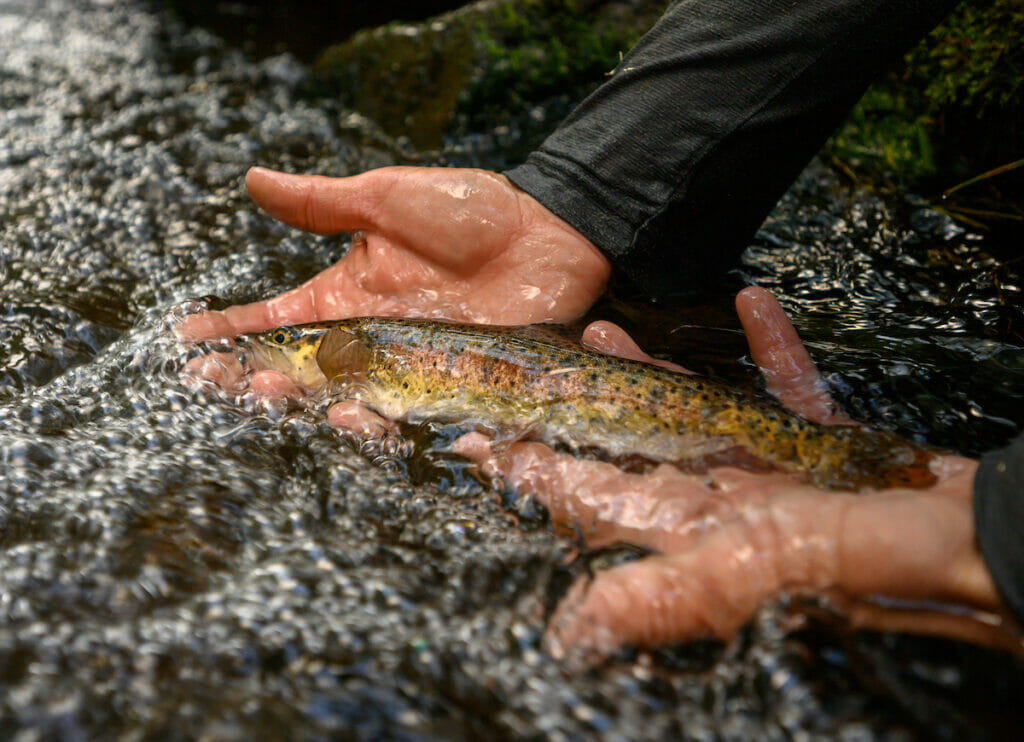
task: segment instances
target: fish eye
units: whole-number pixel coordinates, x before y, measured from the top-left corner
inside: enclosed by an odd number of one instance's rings
[[[286,331],[282,330],[276,330],[271,337],[272,342],[277,343],[275,344],[283,345],[289,342],[289,335]]]

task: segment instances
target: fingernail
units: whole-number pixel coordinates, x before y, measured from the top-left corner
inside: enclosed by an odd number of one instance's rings
[[[245,176],[246,180],[253,176],[259,178],[274,180],[287,175],[285,173],[261,166],[253,166],[247,171]]]

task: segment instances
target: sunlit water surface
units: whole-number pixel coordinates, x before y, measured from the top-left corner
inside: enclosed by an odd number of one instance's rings
[[[18,739],[701,739],[1001,739],[1020,726],[1021,666],[1006,658],[956,643],[851,633],[824,617],[800,628],[771,605],[728,648],[701,642],[650,653],[622,653],[596,672],[572,673],[541,652],[545,616],[580,566],[569,540],[554,535],[530,503],[485,489],[443,453],[444,431],[420,430],[415,437],[437,449],[409,460],[358,449],[327,427],[320,412],[268,409],[256,399],[183,385],[180,374],[191,350],[176,343],[168,328],[207,294],[232,302],[261,298],[296,284],[338,259],[345,241],[300,234],[257,213],[240,184],[251,163],[338,176],[410,158],[346,112],[301,97],[305,69],[287,56],[250,62],[206,32],[185,29],[161,13],[127,2],[0,0],[0,462],[0,737]],[[653,348],[693,367],[749,383],[754,378],[729,309],[730,294],[744,280],[775,289],[793,315],[838,395],[856,416],[970,454],[1007,441],[1024,418],[1024,360],[1019,275],[986,253],[986,243],[910,198],[887,202],[842,188],[820,167],[812,167],[776,211],[734,274],[703,307],[683,312],[643,312],[621,299],[606,300],[594,314],[622,319]],[[452,144],[443,162],[499,166],[500,153],[488,133]]]

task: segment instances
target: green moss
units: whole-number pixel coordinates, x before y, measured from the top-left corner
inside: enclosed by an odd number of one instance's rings
[[[420,149],[439,147],[448,133],[489,131],[506,122],[522,134],[516,147],[527,148],[537,143],[569,106],[596,86],[662,13],[665,0],[502,0],[474,4],[414,26],[394,24],[360,33],[325,52],[314,67],[318,90],[371,117],[389,134],[407,136]],[[823,150],[859,179],[894,179],[918,188],[929,179],[943,189],[979,173],[1018,159],[1024,150],[1024,112],[1021,105],[1024,51],[1018,32],[1024,25],[1024,4],[1019,0],[968,0],[906,57],[905,62],[872,86]],[[543,103],[549,119],[533,124],[529,113]]]
[[[1024,49],[1019,33],[1024,26],[1024,7],[1019,0],[965,0],[947,19],[905,56],[904,63],[870,88],[824,150],[871,179],[885,173],[905,182],[918,183],[930,177],[950,185],[960,179],[1018,158],[1024,147],[1024,112],[1021,101]]]
[[[460,100],[460,113],[469,117],[471,123],[487,121],[555,95],[566,94],[578,98],[600,83],[607,72],[614,68],[622,54],[629,50],[660,14],[660,9],[652,7],[641,13],[624,17],[609,9],[604,14],[595,2],[583,3],[570,0],[527,0],[501,5],[494,18],[476,25],[474,34],[484,54],[483,72]]]
[[[878,171],[898,173],[910,178],[933,174],[936,168],[930,130],[933,121],[928,114],[922,113],[920,103],[913,94],[888,85],[876,85],[870,88],[826,146],[825,152],[858,169],[865,169],[874,174]]]
[[[606,0],[506,0],[502,2],[480,2],[414,26],[396,24],[362,32],[322,53],[314,68],[317,94],[330,96],[376,120],[390,134],[407,136],[420,148],[437,147],[455,125],[470,131],[486,130],[525,113],[531,107],[559,94],[576,100],[597,84],[661,13],[663,3],[657,0],[623,3]]]
[[[394,23],[358,33],[345,42],[327,49],[316,61],[313,72],[313,95],[331,97],[373,119],[390,135],[407,137],[419,148],[437,147],[451,120],[451,114],[461,93],[473,77],[475,50],[467,28],[449,18],[432,26]]]
[[[907,63],[916,82],[924,85],[924,98],[931,106],[968,109],[981,117],[1013,105],[1016,99],[1018,105],[1024,71],[1024,43],[1020,40],[1024,27],[1024,5],[1018,0],[998,0],[987,2],[972,0],[962,4],[950,18],[931,33],[927,39],[907,55]]]

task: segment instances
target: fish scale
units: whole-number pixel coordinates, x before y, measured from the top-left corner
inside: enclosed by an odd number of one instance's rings
[[[596,449],[612,459],[637,458],[672,463],[689,472],[726,464],[757,469],[771,468],[804,473],[809,481],[824,488],[846,490],[868,487],[927,486],[936,480],[928,465],[933,453],[893,433],[851,426],[824,426],[795,415],[773,401],[704,377],[675,373],[659,367],[592,351],[553,326],[506,327],[449,323],[434,320],[364,317],[274,329],[247,338],[257,367],[279,371],[307,391],[358,400],[385,417],[415,423],[429,420],[469,424],[502,437],[527,437],[579,451]]]

